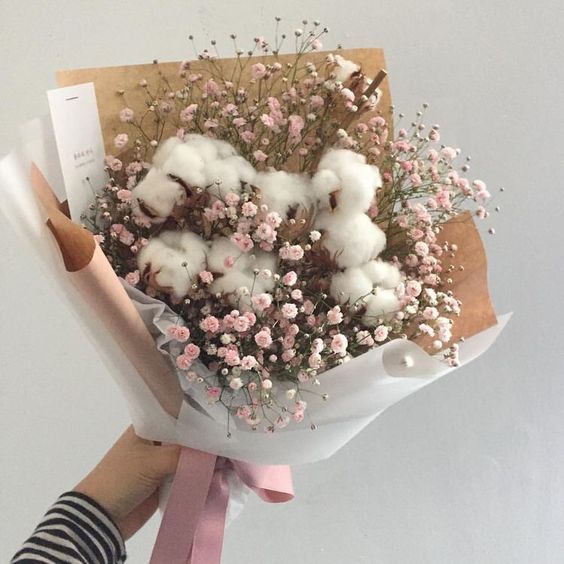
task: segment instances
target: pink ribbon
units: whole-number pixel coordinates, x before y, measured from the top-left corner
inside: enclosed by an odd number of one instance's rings
[[[259,466],[225,458],[189,448],[182,447],[177,469],[150,562],[150,564],[220,564],[226,513],[229,497],[229,486],[227,480],[227,472],[233,470],[243,482],[265,501],[273,503],[285,502],[294,498],[290,466]]]

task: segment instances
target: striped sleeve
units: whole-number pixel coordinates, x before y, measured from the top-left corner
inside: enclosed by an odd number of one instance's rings
[[[96,502],[87,496],[77,492],[67,492],[59,497],[57,501],[47,512],[32,534],[12,559],[12,564],[42,563],[57,564],[61,563],[102,564],[122,564],[126,558],[125,546],[121,533],[107,512]]]

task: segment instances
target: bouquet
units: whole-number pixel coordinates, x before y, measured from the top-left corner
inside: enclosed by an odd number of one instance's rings
[[[127,396],[137,433],[148,439],[185,445],[152,559],[159,562],[219,561],[222,545],[205,542],[207,522],[222,523],[230,494],[250,488],[269,501],[286,501],[293,496],[288,465],[330,457],[387,407],[487,350],[508,317],[497,320],[488,296],[484,250],[472,217],[485,220],[490,193],[482,180],[468,180],[469,165],[455,148],[441,144],[441,127],[425,125],[426,104],[407,125],[403,115],[394,115],[380,49],[321,51],[325,29],[316,21],[308,28],[294,30],[295,53],[281,55],[285,36],[278,36],[272,45],[259,36],[246,53],[232,36],[237,57],[223,60],[212,49],[199,52],[193,61],[61,72],[58,79],[62,86],[94,82],[105,146],[101,183],[65,181],[71,210],[57,200],[46,177],[58,161],[52,156],[52,131],[32,131],[32,145],[1,163],[1,185],[6,197],[5,215],[29,238],[42,241],[35,249],[102,351]],[[20,170],[30,158],[35,161],[29,185]],[[57,246],[43,237],[45,215]],[[12,191],[15,181],[23,187],[17,198]],[[61,268],[58,247],[67,270]]]

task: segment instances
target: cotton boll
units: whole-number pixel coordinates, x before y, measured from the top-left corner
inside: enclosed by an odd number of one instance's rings
[[[351,304],[356,302],[361,299],[363,301],[370,295],[373,288],[373,284],[366,275],[362,268],[356,267],[351,267],[339,273],[334,274],[331,279],[330,292],[332,297],[342,304],[349,302]]]
[[[219,198],[223,198],[227,193],[232,192],[237,194],[241,192],[241,182],[252,183],[255,177],[255,171],[252,165],[239,156],[231,156],[224,159],[218,159],[206,163],[204,168],[205,184],[209,193]]]
[[[275,254],[258,251],[253,255],[254,259],[251,260],[249,267],[252,271],[256,270],[263,271],[269,271],[273,274],[269,277],[265,277],[259,274],[256,279],[253,291],[253,295],[272,291],[275,285],[274,276],[277,270],[277,259]]]
[[[186,231],[163,231],[158,237],[164,244],[177,249],[189,257],[191,261],[198,267],[194,274],[198,274],[205,266],[206,256],[208,251],[208,247],[205,241],[199,236],[193,233]]]
[[[364,156],[349,150],[341,149],[333,149],[326,152],[319,164],[318,169],[313,181],[321,209],[334,208],[352,213],[367,212],[374,198],[376,191],[383,184],[377,166],[367,164]]]
[[[293,208],[298,207],[307,208],[311,206],[313,202],[313,195],[309,179],[305,175],[287,173],[283,171],[269,171],[267,172],[260,172],[257,174],[254,182],[260,190],[261,196],[261,203],[266,204],[269,210],[279,213],[282,218],[287,218],[289,211]]]
[[[134,206],[134,213],[141,213],[149,217],[152,223],[163,223],[172,213],[175,206],[183,204],[186,198],[186,193],[182,186],[169,178],[167,174],[160,169],[156,168],[152,168],[141,182],[138,183],[132,191],[137,206]]]
[[[198,273],[205,269],[206,243],[194,233],[167,231],[149,241],[147,245],[141,249],[137,257],[138,268],[150,285],[159,290],[172,294],[178,298],[184,297],[188,292]]]
[[[229,143],[223,140],[211,139],[214,144],[219,158],[224,159],[231,157],[236,155],[236,151],[234,147]]]
[[[374,285],[380,286],[386,289],[395,289],[399,284],[401,280],[401,275],[399,270],[395,265],[379,260],[371,261],[362,266],[363,271]]]
[[[345,268],[361,265],[377,257],[385,247],[386,237],[382,230],[375,225],[366,214],[360,214],[352,215],[338,211],[332,212],[326,211],[318,214],[314,226],[324,232],[321,241],[322,246],[334,257],[338,267]]]
[[[330,202],[330,198],[332,193],[340,189],[341,185],[341,181],[337,175],[333,170],[325,169],[321,169],[312,177],[312,187],[313,193],[318,201],[319,207],[321,209],[328,209],[331,207]]]
[[[400,306],[399,301],[393,290],[376,290],[375,294],[368,297],[366,301],[366,310],[362,322],[369,326],[373,326],[378,324],[378,318],[386,317],[390,314],[399,310]]]
[[[360,70],[360,66],[354,62],[350,61],[339,55],[335,55],[336,66],[333,72],[335,76],[335,80],[343,83],[347,81],[354,73]]]
[[[339,175],[343,169],[349,168],[351,165],[360,164],[366,164],[366,157],[363,155],[347,149],[329,149],[323,156],[320,161],[318,166],[318,170],[326,169],[335,171]]]
[[[153,165],[158,168],[162,168],[165,162],[176,148],[178,146],[182,144],[182,140],[177,137],[170,137],[159,146],[153,157]]]
[[[251,268],[251,262],[250,255],[244,253],[232,242],[227,238],[217,238],[211,244],[207,256],[207,261],[208,269],[212,272],[224,274],[234,270],[241,271]],[[230,257],[234,258],[234,264],[230,267],[226,265],[226,260]]]
[[[251,164],[240,155],[233,155],[225,158],[223,161],[234,167],[238,174],[241,181],[248,184],[252,184],[255,180],[257,172]]]
[[[209,162],[220,158],[218,151],[218,145],[211,138],[198,134],[189,134],[184,136],[184,145],[192,151],[196,152],[203,161]]]
[[[199,152],[187,144],[181,144],[176,146],[164,163],[162,169],[165,173],[174,175],[182,179],[187,185],[204,188],[206,179],[204,173],[204,160]]]
[[[250,303],[250,294],[255,278],[253,272],[246,271],[232,270],[214,280],[210,287],[211,292],[229,295],[230,300],[233,305],[244,305],[248,306]],[[246,289],[248,293],[242,291]]]

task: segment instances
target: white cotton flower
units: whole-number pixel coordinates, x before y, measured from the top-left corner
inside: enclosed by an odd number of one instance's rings
[[[235,269],[215,279],[210,287],[211,292],[216,293],[220,293],[228,296],[232,305],[237,307],[242,310],[248,310],[251,305],[251,297],[250,293],[255,279],[254,274],[250,271],[241,271]]]
[[[379,260],[373,260],[362,266],[362,270],[370,280],[372,284],[388,289],[396,289],[401,281],[401,275],[399,269],[393,264]]]
[[[205,179],[205,185],[209,193],[218,198],[222,198],[230,192],[238,194],[241,192],[241,183],[254,183],[256,172],[250,163],[240,156],[233,155],[223,159],[217,159],[205,163],[203,171]]]
[[[163,223],[172,213],[175,207],[183,204],[186,199],[186,193],[183,187],[177,182],[173,180],[164,172],[160,169],[156,168],[152,168],[141,182],[134,187],[132,191],[133,197],[133,206],[134,214],[142,214],[151,218],[152,223]]]
[[[176,147],[182,144],[182,140],[175,136],[169,138],[160,145],[154,155],[152,160],[153,166],[158,168],[162,168],[167,159],[171,156],[172,152],[176,149]]]
[[[200,271],[205,270],[207,245],[200,237],[193,233],[188,232],[166,231],[157,236],[152,238],[146,246],[142,248],[137,257],[139,271],[147,278],[149,284],[157,289],[173,294],[178,298],[184,297]]]
[[[256,176],[254,183],[260,190],[261,196],[261,203],[267,205],[269,211],[274,211],[280,214],[281,218],[286,218],[290,210],[294,208],[307,208],[311,206],[313,202],[312,197],[313,195],[309,178],[305,175],[288,173],[284,171],[269,171],[265,172],[259,172]]]
[[[224,274],[233,270],[241,271],[246,269],[251,268],[250,255],[241,251],[229,238],[222,237],[212,241],[207,256],[207,269],[212,272]]]
[[[187,185],[195,187],[202,187],[205,185],[204,164],[204,160],[198,151],[183,142],[175,147],[163,164],[162,169],[165,173],[174,175],[182,179]]]
[[[346,82],[354,73],[360,70],[360,66],[352,61],[346,59],[340,55],[335,55],[335,61],[337,66],[334,71],[335,79],[342,83]]]
[[[331,296],[341,304],[347,303],[352,304],[360,300],[364,301],[371,293],[373,288],[373,284],[363,270],[359,267],[352,267],[346,269],[342,272],[334,274],[331,279],[330,292]]]
[[[319,214],[315,221],[315,227],[325,232],[321,242],[323,246],[335,260],[338,266],[342,268],[362,265],[375,258],[385,249],[386,239],[384,232],[372,222],[368,216],[362,213],[354,215],[338,211],[332,212],[326,211]]]
[[[328,63],[334,64],[331,74],[333,75],[325,83],[325,87],[332,90],[340,83],[343,83],[350,79],[352,75],[360,70],[360,65],[346,59],[340,55],[337,54],[327,58]]]
[[[321,209],[336,209],[353,213],[366,212],[372,203],[377,190],[383,185],[378,168],[373,165],[368,165],[364,156],[347,149],[330,149],[323,156],[318,166],[318,171],[313,178],[313,187]]]
[[[222,159],[236,154],[235,149],[227,142],[210,138],[206,136],[198,134],[189,134],[184,137],[184,144],[191,149],[197,152],[204,161],[209,162],[213,161],[217,159]]]
[[[386,317],[390,314],[398,310],[400,306],[399,301],[393,290],[383,290],[376,290],[375,294],[368,297],[366,301],[366,311],[363,318],[364,323],[369,326],[376,326],[379,322],[379,318]]]

